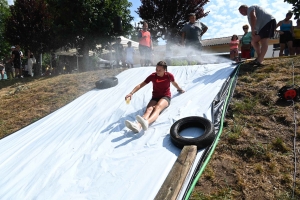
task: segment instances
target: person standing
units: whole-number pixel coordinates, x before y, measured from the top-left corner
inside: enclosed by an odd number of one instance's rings
[[[117,64],[118,67],[120,64],[121,63],[122,63],[121,65],[123,65],[124,64],[123,61],[124,48],[122,44],[121,43],[121,38],[117,38],[116,43],[112,45],[112,47],[115,51],[115,56]]]
[[[19,77],[21,78],[25,77],[23,75],[23,64],[22,66],[23,52],[21,50],[19,45],[16,45],[19,51],[20,57],[20,73]]]
[[[125,51],[126,55],[126,59],[125,61],[127,65],[128,63],[128,68],[133,68],[134,60],[134,55],[135,51],[133,47],[132,46],[132,42],[130,41],[127,43],[128,47],[126,47]]]
[[[185,46],[187,50],[187,60],[190,65],[193,61],[190,57],[196,54],[194,53],[200,53],[202,49],[202,44],[201,42],[203,34],[208,30],[208,27],[204,24],[202,22],[196,23],[196,17],[195,13],[190,13],[189,16],[189,22],[186,23],[181,30],[181,45]]]
[[[200,51],[202,49],[202,45],[201,40],[203,35],[208,29],[208,27],[200,21],[199,26],[196,22],[196,17],[195,13],[190,13],[189,16],[189,22],[185,24],[181,30],[182,34],[181,35],[181,44],[186,46],[188,48],[193,48]]]
[[[33,53],[30,52],[30,50],[28,50],[28,66],[27,64],[28,70],[28,75],[31,77],[33,77],[32,68],[33,70],[33,64],[37,63],[36,62],[36,58],[35,60]]]
[[[140,30],[138,34],[139,42],[140,62],[141,66],[149,66],[151,62],[151,53],[153,49],[153,46],[151,34],[148,30],[148,25],[145,21],[143,24],[143,27],[141,31]]]
[[[152,98],[148,104],[143,116],[137,115],[136,117],[137,123],[126,120],[124,125],[135,133],[140,132],[142,128],[145,132],[148,128],[149,124],[153,123],[158,117],[162,111],[170,105],[171,99],[170,82],[175,87],[180,94],[186,92],[175,82],[173,74],[167,71],[167,64],[163,61],[159,61],[156,66],[156,71],[148,76],[143,82],[139,84],[127,95],[126,94],[125,101],[129,98],[131,99],[134,93],[135,93],[140,89],[150,82],[154,83],[153,84]]]
[[[238,59],[237,59],[239,55],[238,49],[239,43],[238,36],[235,34],[234,34],[231,39],[231,40],[229,44],[230,48],[230,58],[231,60],[235,60],[238,61]]]
[[[246,5],[240,5],[239,10],[240,14],[248,17],[248,21],[250,25],[251,29],[252,39],[251,43],[255,50],[257,54],[257,58],[253,61],[248,64],[250,64],[260,66],[263,61],[266,53],[268,49],[268,39],[274,37],[274,33],[276,25],[276,21],[274,17],[262,8],[262,7],[255,5],[249,7]]]
[[[11,60],[11,56],[9,53],[3,60],[3,64],[5,65],[5,69],[7,77],[7,80],[12,80],[14,76],[13,73],[13,66]]]
[[[280,49],[279,56],[283,56],[285,55],[284,52],[287,45],[290,55],[293,55],[293,26],[291,18],[293,14],[292,12],[288,12],[286,15],[285,19],[281,21],[277,24],[275,29],[280,35],[279,44],[280,42]],[[280,30],[278,31],[276,30],[280,25]]]
[[[10,60],[7,62],[11,63],[12,69],[12,75],[14,79],[15,77],[15,70],[12,58],[12,53],[15,49],[15,46],[11,46],[11,51]]]
[[[250,59],[251,57],[251,42],[252,36],[251,32],[248,32],[249,27],[247,24],[243,26],[244,35],[242,37],[240,41],[241,49],[241,57],[246,59]]]
[[[1,60],[0,62],[0,67],[1,79],[0,80],[4,80],[4,76],[5,68],[4,62],[3,64]]]
[[[299,55],[300,53],[300,19],[297,19],[296,24],[297,22],[297,25],[293,27],[294,40],[293,41],[293,50],[294,54]]]
[[[18,45],[16,45],[16,47],[12,52],[12,59],[11,57],[14,66],[15,72],[15,78],[21,78],[21,58],[19,50],[20,50],[20,46]]]

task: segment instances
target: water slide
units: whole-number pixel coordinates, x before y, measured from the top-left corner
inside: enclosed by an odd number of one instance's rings
[[[202,116],[214,122],[221,114],[220,110],[224,110],[225,104],[220,104],[224,91],[229,91],[224,86],[228,83],[237,66],[231,65],[231,61],[225,63],[188,66],[169,66],[167,70],[174,75],[176,81],[186,92],[180,95],[172,85],[171,88],[172,97],[171,104],[146,131],[135,134],[125,127],[124,120],[135,120],[135,115],[142,115],[151,97],[152,87],[151,82],[136,93],[130,103],[126,104],[124,98],[135,86],[143,81],[147,76],[155,71],[155,67],[134,68],[124,71],[118,75],[118,85],[107,89],[94,89],[86,93],[60,109],[7,137],[0,140],[0,196],[2,200],[11,199],[60,200],[73,199],[105,200],[110,199],[131,200],[154,199],[181,151],[170,141],[170,127],[178,120],[190,116]],[[185,198],[199,167],[199,162],[210,147],[205,149],[199,149],[195,161],[183,187],[178,199]],[[195,127],[185,130],[186,137],[193,137]]]

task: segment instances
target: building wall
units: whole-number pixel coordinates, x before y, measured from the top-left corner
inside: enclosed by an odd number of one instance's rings
[[[220,45],[210,46],[203,47],[203,50],[208,52],[217,53],[223,53],[228,52],[229,54],[229,44],[224,44]],[[265,58],[268,58],[273,57],[273,44],[275,44],[279,43],[279,40],[277,39],[269,39],[268,44],[269,42],[269,45],[268,50],[265,56]],[[279,55],[279,51],[274,51],[274,57],[278,57]]]

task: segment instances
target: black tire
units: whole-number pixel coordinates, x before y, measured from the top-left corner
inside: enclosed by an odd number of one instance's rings
[[[171,126],[170,135],[172,143],[179,148],[183,148],[186,145],[196,145],[198,149],[202,149],[212,144],[215,138],[215,133],[213,124],[207,119],[202,117],[193,116],[189,117],[183,118],[177,121]],[[181,131],[187,128],[191,128],[192,127],[196,127],[204,129],[204,133],[200,136],[195,138],[185,138],[180,135]]]
[[[118,83],[118,79],[115,77],[107,77],[109,78],[105,78],[100,80],[96,82],[95,81],[96,88],[101,89],[105,89],[113,87],[117,85]]]

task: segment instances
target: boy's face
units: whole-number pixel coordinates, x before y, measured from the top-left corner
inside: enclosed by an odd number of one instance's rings
[[[189,17],[189,21],[192,23],[195,23],[196,19],[196,16],[193,15]]]

